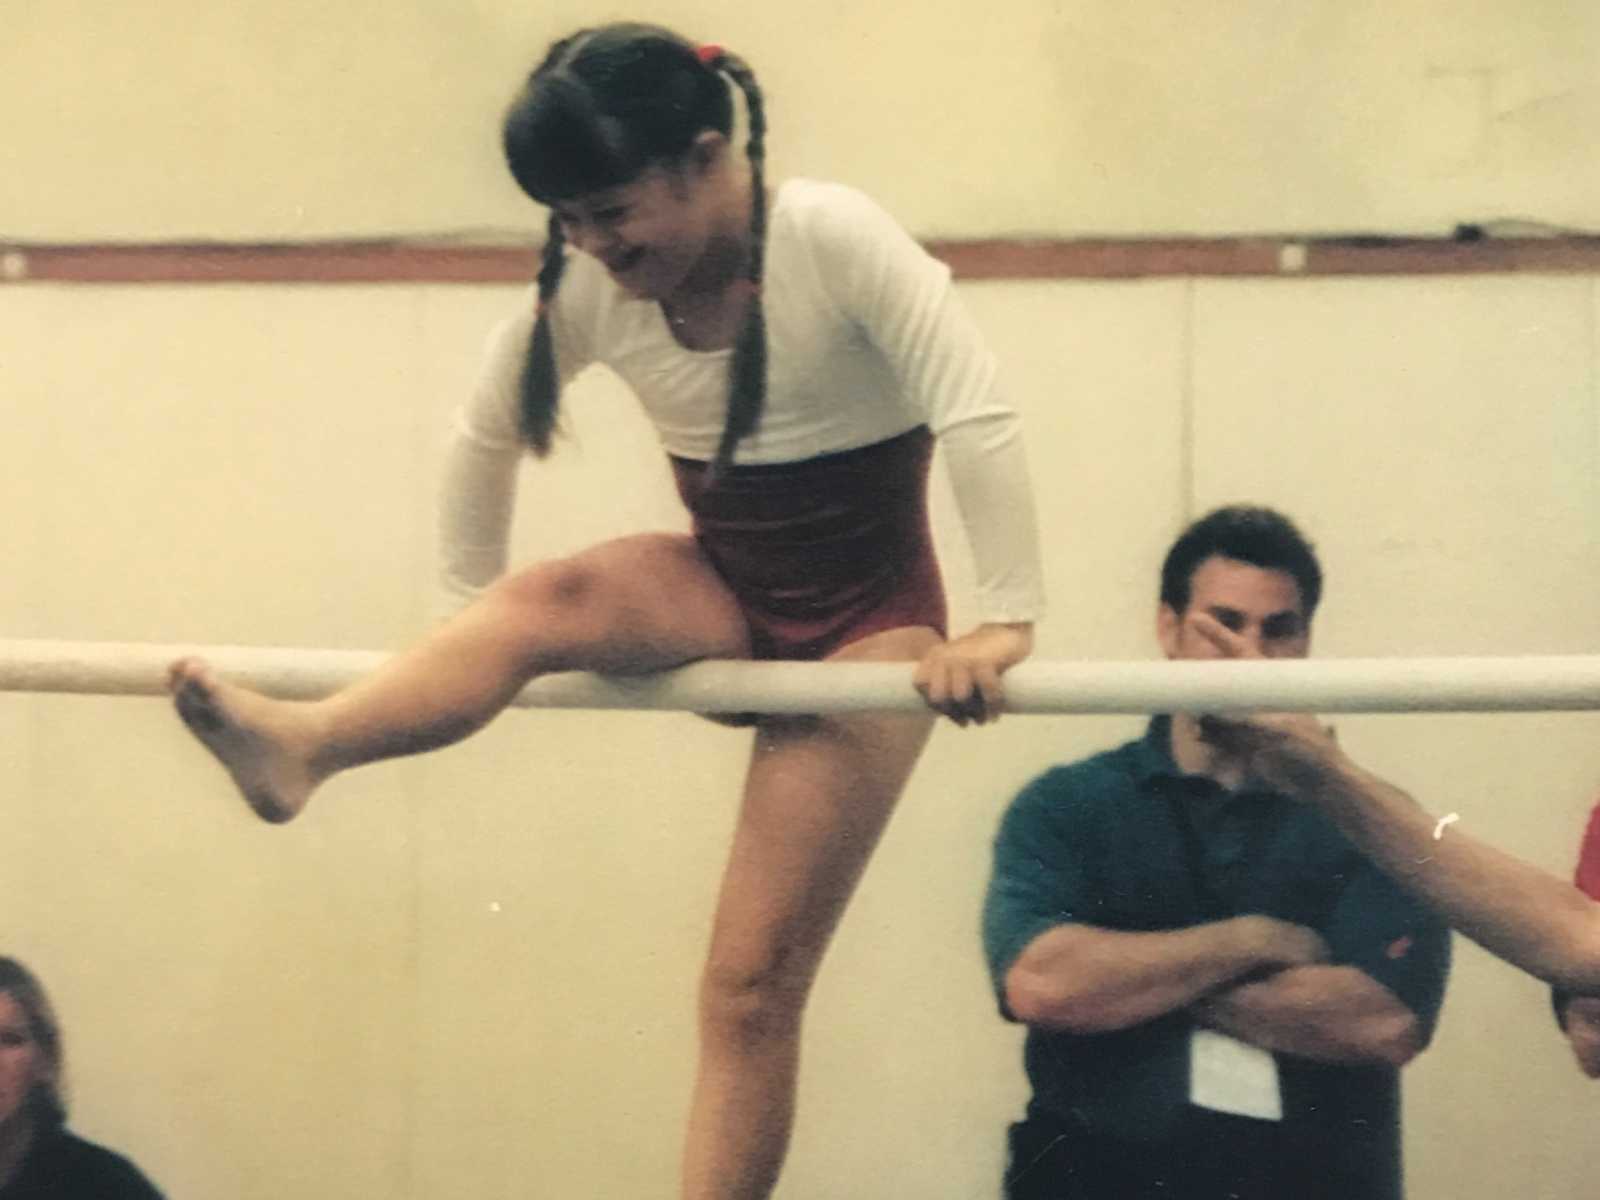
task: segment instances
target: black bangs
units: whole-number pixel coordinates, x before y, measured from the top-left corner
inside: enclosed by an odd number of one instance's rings
[[[693,45],[657,27],[626,24],[581,32],[556,44],[510,105],[503,127],[503,143],[508,164],[520,188],[541,205],[627,184],[653,163],[673,161],[688,151],[702,130],[732,131],[733,111],[730,91],[721,75],[701,61]]]
[[[645,165],[628,155],[619,123],[598,113],[585,89],[561,75],[552,75],[531,80],[507,112],[503,130],[503,146],[510,171],[525,195],[546,206],[592,192],[621,186],[636,177]]]

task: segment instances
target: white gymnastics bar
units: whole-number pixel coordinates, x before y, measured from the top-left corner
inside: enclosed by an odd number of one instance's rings
[[[1455,712],[1600,710],[1600,656],[1565,656],[1149,662],[1145,661],[1024,662],[1006,676],[1007,711],[1016,713],[1099,714],[1174,711]],[[658,674],[623,678],[574,673],[546,676],[527,687],[514,703],[535,708],[634,709],[787,714],[819,712],[916,711],[923,706],[911,683],[912,666],[896,663],[706,662]],[[371,651],[0,639],[0,692],[163,695],[167,664],[184,655],[203,656],[224,677],[286,699],[321,697],[371,670],[387,656]]]

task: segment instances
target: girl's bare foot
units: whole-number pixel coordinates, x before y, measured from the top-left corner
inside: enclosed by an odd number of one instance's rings
[[[313,743],[305,721],[297,718],[294,704],[274,700],[217,679],[203,660],[185,657],[170,665],[167,682],[179,715],[188,727],[229,772],[242,795],[260,818],[278,824],[297,816],[325,774],[312,770],[310,748]]]

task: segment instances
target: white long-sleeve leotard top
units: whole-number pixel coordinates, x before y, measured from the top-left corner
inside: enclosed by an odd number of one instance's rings
[[[1015,622],[1036,620],[1044,606],[1037,528],[1018,415],[1003,399],[993,357],[956,298],[947,266],[932,258],[869,198],[845,186],[793,179],[776,190],[770,216],[763,297],[768,337],[768,390],[759,428],[736,447],[738,465],[797,461],[881,442],[924,423],[938,437],[974,557],[981,620]],[[590,256],[573,252],[551,309],[558,370],[564,382],[592,363],[606,364],[637,393],[668,454],[703,461],[713,460],[727,412],[729,350],[693,351],[676,342],[657,302],[630,297]],[[444,583],[457,594],[471,594],[504,571],[517,465],[524,449],[518,429],[518,385],[533,321],[532,301],[493,332],[478,385],[458,416],[449,451],[441,516]]]

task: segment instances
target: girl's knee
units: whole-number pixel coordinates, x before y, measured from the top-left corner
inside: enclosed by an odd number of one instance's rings
[[[619,606],[611,588],[607,587],[602,573],[576,558],[547,562],[504,578],[484,599],[499,606],[507,634],[526,649],[533,666],[546,671],[585,664],[587,654],[613,637],[619,620]]]
[[[602,614],[605,591],[600,573],[580,559],[563,559],[540,564],[507,577],[496,585],[497,598],[525,619],[547,626],[554,622],[571,622],[581,618],[593,620]]]

